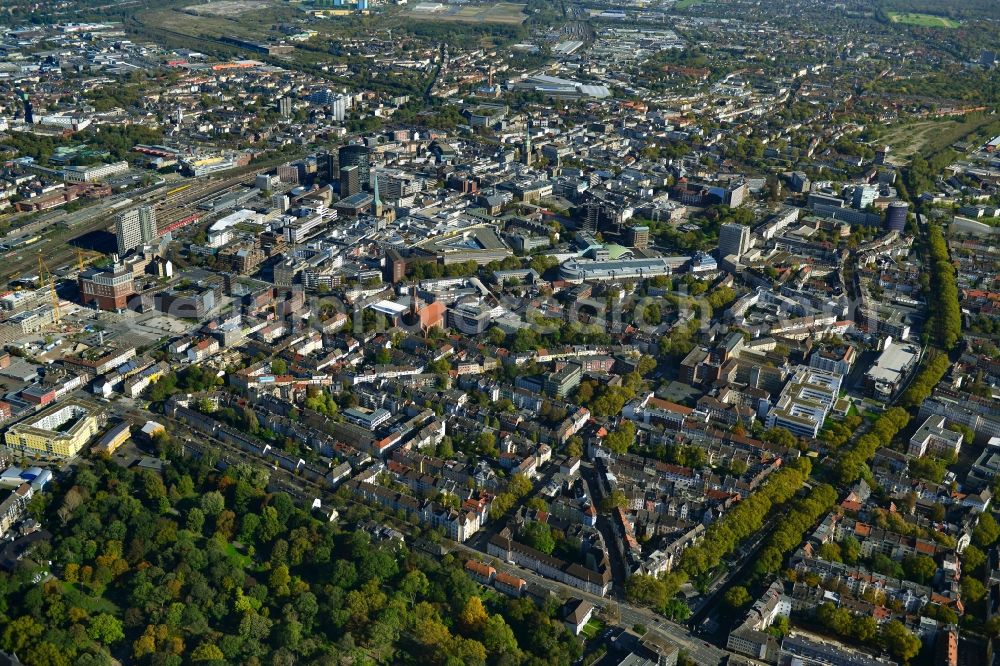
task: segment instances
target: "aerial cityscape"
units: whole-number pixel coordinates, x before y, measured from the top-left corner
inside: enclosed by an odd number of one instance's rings
[[[989,666],[1000,642],[1000,358],[1000,3],[992,0],[229,0],[4,0],[0,5],[0,666],[236,665],[649,666]]]

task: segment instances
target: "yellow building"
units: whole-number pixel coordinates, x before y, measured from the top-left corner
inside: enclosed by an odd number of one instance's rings
[[[32,456],[55,458],[68,458],[77,455],[98,433],[100,426],[100,412],[96,404],[82,400],[70,400],[54,406],[11,426],[5,434],[5,443],[8,448]]]
[[[92,446],[92,451],[96,453],[103,453],[112,454],[131,437],[131,424],[127,422],[122,422],[110,430],[96,443]]]

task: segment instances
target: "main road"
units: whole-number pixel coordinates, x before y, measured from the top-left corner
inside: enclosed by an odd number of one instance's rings
[[[684,628],[666,620],[661,616],[652,611],[610,598],[598,596],[541,576],[515,565],[498,560],[464,544],[448,540],[447,544],[450,549],[465,552],[487,561],[496,569],[519,577],[530,583],[556,593],[562,597],[573,596],[587,600],[597,608],[606,609],[613,615],[618,615],[620,626],[629,627],[642,624],[648,631],[673,644],[686,653],[694,661],[705,666],[718,666],[731,654],[694,637]]]

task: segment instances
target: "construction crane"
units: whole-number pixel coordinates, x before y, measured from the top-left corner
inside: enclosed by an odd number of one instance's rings
[[[85,259],[82,249],[77,248],[76,252],[77,256],[77,260],[79,272],[82,273],[85,269]]]
[[[39,282],[40,288],[47,283],[50,290],[50,294],[53,306],[54,321],[57,326],[61,318],[60,314],[59,299],[55,287],[54,276],[45,263],[40,251],[38,255],[39,277]],[[46,273],[48,274],[48,280],[43,279]]]

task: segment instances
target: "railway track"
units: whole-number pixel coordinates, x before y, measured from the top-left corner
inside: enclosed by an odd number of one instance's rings
[[[22,250],[11,250],[3,257],[5,281],[9,282],[35,270],[37,266],[37,257],[41,253],[50,267],[75,262],[77,248],[72,244],[80,238],[96,231],[108,230],[113,227],[114,213],[106,209],[96,210],[82,221],[67,229],[58,229]],[[182,189],[175,183],[165,183],[138,196],[132,201],[135,206],[153,204],[156,209],[159,226],[164,227],[190,214],[190,209],[203,202],[243,183],[252,181],[255,176],[272,168],[274,160],[269,160],[253,170],[221,179],[211,179],[190,183]]]

